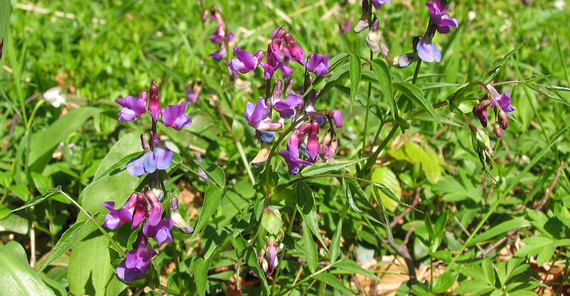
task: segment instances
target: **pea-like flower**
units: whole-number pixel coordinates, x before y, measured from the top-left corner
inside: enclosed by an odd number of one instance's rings
[[[142,91],[139,96],[139,99],[132,96],[127,96],[124,98],[117,98],[115,101],[123,107],[119,114],[118,121],[130,121],[138,119],[140,116],[146,112],[146,107],[148,95],[146,91]]]
[[[132,193],[131,195],[123,207],[117,210],[114,209],[115,204],[116,203],[112,201],[104,202],[103,205],[109,212],[106,216],[102,225],[106,227],[111,230],[115,229],[119,226],[127,222],[132,222],[132,228],[134,229],[144,221],[148,214],[146,202],[144,195],[137,193]]]
[[[148,134],[151,139],[150,145],[145,133],[141,136],[141,140],[145,153],[142,155],[129,161],[126,166],[127,170],[131,176],[140,176],[146,173],[153,173],[157,170],[164,170],[171,166],[173,156],[173,152],[164,146],[158,137],[154,132],[150,131]]]
[[[143,226],[142,232],[146,237],[150,237],[155,238],[159,246],[165,242],[172,243],[173,241],[172,237],[170,232],[174,226],[174,222],[169,217],[166,219],[162,219],[163,209],[162,205],[152,190],[147,190],[145,194],[151,206],[151,210],[148,216],[148,220]]]
[[[511,113],[516,110],[512,105],[512,99],[509,94],[507,90],[502,94],[499,94],[497,90],[490,84],[484,85],[488,91],[488,95],[473,108],[473,112],[476,117],[480,120],[482,126],[486,128],[488,119],[487,116],[487,108],[490,107],[495,109],[498,117],[496,122],[494,126],[496,135],[501,139],[503,135],[502,130],[506,130],[508,126],[508,118],[506,113]]]
[[[179,131],[184,127],[190,125],[192,122],[191,118],[185,114],[186,102],[183,102],[179,105],[170,105],[166,107],[161,110],[162,120],[165,126],[174,128]]]
[[[231,60],[228,66],[232,71],[239,72],[243,74],[247,73],[251,71],[255,70],[259,61],[259,57],[262,56],[263,52],[259,53],[259,52],[254,55],[247,51],[241,49],[237,47],[234,47],[234,52],[237,56]]]
[[[376,8],[374,9],[379,9],[381,8],[381,4],[385,3],[389,3],[392,1],[390,0],[371,0],[372,5]]]
[[[328,59],[330,55],[330,54],[321,55],[319,54],[312,54],[309,56],[309,60],[306,67],[308,71],[314,73],[318,76],[323,76],[323,77],[328,75],[330,66]]]
[[[276,131],[282,129],[282,123],[272,121],[267,118],[269,111],[264,99],[265,98],[261,97],[256,105],[250,102],[246,102],[246,108],[243,114],[247,121],[249,125],[253,127],[257,130],[264,131]]]
[[[295,111],[297,107],[303,104],[302,100],[298,95],[294,94],[289,94],[286,99],[276,101],[274,105],[274,107],[280,114],[282,118],[293,118],[295,115]]]
[[[142,279],[146,276],[146,272],[151,268],[151,260],[157,253],[150,245],[147,238],[143,235],[141,233],[135,243],[136,247],[132,250],[126,252],[126,257],[116,269],[116,273],[119,278],[125,282],[131,282],[137,280]]]
[[[458,22],[455,18],[451,18],[448,14],[444,14],[449,10],[446,1],[436,0],[426,2],[426,5],[430,11],[430,22],[426,32],[416,46],[416,49],[419,57],[426,62],[441,62],[441,53],[432,41],[436,31],[442,34],[446,34],[451,31],[450,27],[458,28]]]

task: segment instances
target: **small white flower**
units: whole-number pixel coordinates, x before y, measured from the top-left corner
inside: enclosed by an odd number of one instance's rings
[[[44,92],[43,96],[45,100],[55,107],[60,107],[61,104],[65,104],[66,102],[65,98],[61,95],[61,88],[59,87],[54,87],[52,88],[51,88],[45,92]]]

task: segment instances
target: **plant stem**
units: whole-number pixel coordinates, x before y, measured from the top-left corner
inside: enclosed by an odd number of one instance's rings
[[[88,218],[101,232],[109,241],[120,255],[125,258],[126,254],[125,252],[117,243],[99,223],[84,209],[72,198],[67,194],[60,189],[56,190],[65,197],[78,208],[85,214]]]
[[[361,156],[364,156],[365,152],[366,144],[367,133],[368,121],[370,110],[370,100],[372,88],[372,82],[369,82],[368,85],[367,100],[364,123],[362,139],[362,145]],[[373,51],[369,49],[369,58],[370,62],[372,61],[373,57]]]
[[[412,85],[413,84],[415,85],[417,81],[417,79],[419,72],[422,61],[421,59],[417,62],[413,77],[412,81]]]
[[[275,295],[277,284],[277,283],[281,269],[281,263],[283,262],[283,258],[285,254],[285,247],[284,247],[280,255],[277,267],[275,268],[277,269],[275,275],[271,289],[271,295]],[[292,230],[293,225],[296,217],[297,210],[294,210],[293,215],[292,213],[291,219],[288,226],[286,235],[289,236]]]

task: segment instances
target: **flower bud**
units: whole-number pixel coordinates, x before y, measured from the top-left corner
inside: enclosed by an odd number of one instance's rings
[[[267,243],[266,253],[266,257],[269,264],[269,268],[272,270],[276,267],[278,263],[277,252],[277,241],[272,237],[271,236]]]
[[[503,137],[503,133],[500,125],[498,122],[495,122],[494,129],[495,127],[495,133],[498,138],[502,138]]]
[[[500,127],[504,130],[506,130],[508,126],[508,118],[505,112],[501,109],[500,108],[498,115],[499,119],[499,123]]]
[[[281,231],[282,225],[282,219],[280,214],[278,210],[272,210],[269,208],[265,208],[261,220],[261,224],[264,229],[271,235],[277,235]]]
[[[150,89],[150,99],[148,105],[148,110],[151,115],[153,119],[154,123],[156,123],[160,114],[160,105],[158,92],[158,88],[154,81],[153,82]]]
[[[194,232],[194,228],[189,225],[183,218],[180,213],[178,209],[178,199],[175,197],[173,197],[170,204],[171,218],[171,219],[174,223],[174,226],[181,230],[182,232],[186,234],[190,234]]]
[[[261,149],[256,156],[251,162],[252,165],[258,166],[262,165],[267,161],[270,151],[270,147],[269,143],[265,142],[262,142],[262,146]]]
[[[315,119],[311,124],[311,129],[309,133],[307,145],[307,153],[309,157],[310,161],[314,162],[317,155],[318,155],[319,147],[318,139],[319,125],[318,123]]]
[[[267,273],[269,269],[269,266],[267,261],[264,257],[265,255],[265,251],[262,251],[258,253],[257,260],[259,267],[262,268],[265,273]]]

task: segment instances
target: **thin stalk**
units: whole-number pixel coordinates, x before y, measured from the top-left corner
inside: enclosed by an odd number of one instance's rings
[[[180,162],[179,165],[183,168],[187,170],[194,175],[198,177],[203,179],[203,180],[211,185],[217,186],[217,184],[209,179],[208,178],[204,178],[197,172],[193,170],[184,164],[185,163]]]
[[[277,283],[281,269],[281,264],[283,260],[285,253],[285,246],[281,252],[278,263],[277,268],[273,282],[271,289],[271,295],[275,295]],[[287,230],[287,236],[289,236],[292,230],[293,225],[296,217],[297,210],[295,210],[292,215]]]
[[[122,257],[126,257],[126,253],[100,224],[83,208],[72,198],[67,194],[60,189],[56,190],[65,197],[79,209],[85,214],[88,218],[99,230],[106,237],[116,250]]]
[[[236,137],[234,140],[235,143],[241,158],[243,162],[247,173],[252,185],[255,185],[255,179],[252,173],[249,163],[245,154],[243,148],[241,144]]]
[[[242,216],[243,217],[245,217],[245,214],[229,194],[226,194],[225,196],[232,204],[236,209]]]
[[[415,85],[417,81],[417,79],[419,72],[422,60],[421,59],[417,62],[413,77],[412,81],[412,85],[413,84]]]
[[[370,110],[370,100],[372,88],[372,82],[369,82],[368,84],[367,101],[365,115],[365,116],[362,139],[362,150],[361,156],[364,156],[365,152],[366,144],[367,133],[368,121]],[[373,51],[369,49],[369,58],[370,62],[372,61],[373,57]]]
[[[396,132],[399,128],[399,124],[397,122],[392,128],[390,132],[387,136],[379,146],[368,158],[365,164],[365,165],[359,173],[359,177],[363,176],[364,172],[366,172],[372,167],[381,151],[384,149],[387,144],[392,138]]]

